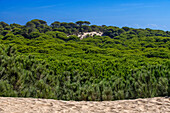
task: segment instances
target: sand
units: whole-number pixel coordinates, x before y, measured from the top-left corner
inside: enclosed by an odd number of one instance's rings
[[[74,101],[65,101],[48,99],[44,99],[24,98],[20,98],[4,97],[0,97],[0,113],[170,113],[170,98],[159,97],[153,98],[142,99],[130,100],[107,101],[95,102],[97,101],[78,101],[80,102]]]
[[[98,36],[103,36],[103,32],[85,32],[81,33],[81,32],[77,34],[72,34],[77,36],[82,40],[84,37],[85,39],[88,35],[91,36],[97,35]],[[70,35],[67,35],[68,38]]]
[[[85,32],[82,34],[78,34],[78,37],[80,37],[80,39],[86,38],[88,36],[86,35],[92,36],[97,35],[98,36],[102,36],[103,34],[103,32]]]

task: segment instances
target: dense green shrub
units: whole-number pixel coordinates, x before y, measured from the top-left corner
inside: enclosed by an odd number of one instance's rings
[[[125,27],[121,28],[110,26],[100,26],[92,25],[90,26],[88,22],[82,21],[75,23],[55,22],[49,27],[46,22],[41,20],[36,19],[29,22],[24,26],[16,24],[9,25],[1,21],[0,26],[0,96],[11,96],[45,98],[50,98],[68,100],[86,100],[90,101],[94,100],[98,101],[105,100],[130,99],[131,98],[140,98],[170,95],[170,49],[170,32],[165,32],[160,30],[142,29],[136,29]],[[81,40],[75,35],[88,31],[103,32],[105,36],[88,36]]]
[[[15,49],[10,46],[6,48],[1,45],[0,54],[0,87],[1,93],[0,91],[0,96],[15,96],[30,97],[47,98],[51,98],[69,100],[90,100],[88,101],[97,100],[111,100],[131,98],[139,98],[169,95],[169,91],[170,67],[170,62],[165,63],[165,65],[146,65],[139,69],[130,70],[123,68],[112,62],[105,63],[105,66],[110,65],[113,69],[108,71],[108,73],[104,77],[103,75],[109,67],[101,67],[102,68],[92,66],[94,72],[76,71],[65,71],[62,73],[58,74],[54,71],[43,61],[38,61],[32,56],[22,57],[24,56],[17,55]]]

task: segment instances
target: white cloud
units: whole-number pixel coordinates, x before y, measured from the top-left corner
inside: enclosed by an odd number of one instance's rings
[[[160,27],[156,24],[148,24],[147,27],[156,28]]]
[[[141,26],[139,24],[135,24],[132,26],[140,28]]]
[[[167,25],[163,25],[153,24],[148,24],[144,25],[136,24],[124,24],[126,25],[122,25],[125,26],[135,28],[144,28],[142,29],[148,28],[162,30],[169,30]]]

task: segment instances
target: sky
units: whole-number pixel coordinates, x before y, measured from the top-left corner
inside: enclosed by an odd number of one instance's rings
[[[104,25],[122,27],[124,26],[136,28],[144,28],[159,29],[167,31],[170,31],[170,15],[169,13],[170,9],[169,4],[170,6],[170,0],[0,0],[0,21],[3,21],[9,24],[15,23],[19,24],[24,25],[29,21],[33,19],[41,19],[46,21],[50,25],[53,21],[68,22],[75,22],[81,20],[85,21],[89,21],[95,25]]]

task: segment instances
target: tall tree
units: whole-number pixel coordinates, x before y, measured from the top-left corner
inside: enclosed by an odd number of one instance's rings
[[[81,28],[84,23],[84,21],[77,21],[76,24],[78,24]]]
[[[78,21],[75,23],[79,25],[79,31],[82,32],[83,30],[82,31],[82,26],[84,23],[84,21]]]
[[[54,22],[50,25],[50,26],[54,28],[56,28],[60,27],[60,25],[61,23],[57,21],[56,21]]]
[[[88,21],[84,21],[84,24],[88,25],[92,24]]]
[[[26,23],[26,27],[35,28],[36,27],[34,23],[30,21]]]
[[[75,23],[71,22],[67,24],[69,25],[69,26],[73,28],[77,27],[77,25]]]
[[[4,22],[0,22],[0,24],[4,29],[6,26],[10,26],[8,24]]]

